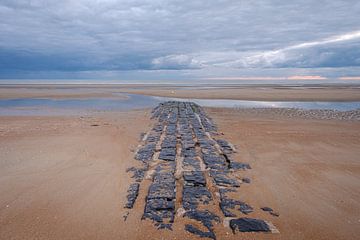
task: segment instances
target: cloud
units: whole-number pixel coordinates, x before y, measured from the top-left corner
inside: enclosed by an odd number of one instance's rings
[[[360,76],[352,76],[350,77],[339,77],[340,80],[360,80]]]
[[[191,57],[186,55],[170,55],[168,56],[156,58],[152,60],[152,64],[154,69],[174,69],[172,70],[181,69],[194,69],[201,68],[202,64],[198,61]]]
[[[318,76],[304,75],[306,76],[292,76],[286,78],[289,80],[324,80],[328,79],[326,77]]]
[[[230,72],[234,69],[253,69],[253,75],[260,69],[271,68],[352,68],[360,65],[359,21],[360,9],[360,2],[355,0],[344,1],[338,0],[319,1],[305,0],[286,1],[278,0],[241,1],[225,0],[175,1],[157,0],[104,0],[100,1],[86,0],[71,1],[37,0],[2,0],[0,4],[0,78],[12,70],[14,77],[17,72],[82,71],[132,71],[138,73],[143,70],[164,74],[161,70],[179,71],[179,76],[218,71]]]
[[[272,68],[276,67],[281,68],[296,68],[335,67],[360,66],[360,31],[358,31],[330,37],[326,39],[301,43],[284,47],[279,49],[266,51],[227,52],[207,52],[197,53],[193,55],[195,60],[199,62],[204,66],[212,66],[242,68]]]

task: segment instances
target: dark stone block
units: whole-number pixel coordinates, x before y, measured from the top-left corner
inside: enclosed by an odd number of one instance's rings
[[[146,168],[139,168],[131,167],[126,170],[127,172],[131,172],[134,174],[130,177],[133,178],[135,178],[137,182],[141,182],[143,180],[146,170]]]
[[[174,148],[163,148],[160,153],[159,158],[160,159],[168,161],[175,161],[176,155],[176,149]]]
[[[242,213],[247,214],[251,213],[252,211],[253,213],[253,209],[249,204],[242,202],[240,203],[240,207],[239,209]]]
[[[171,224],[167,223],[168,224],[163,223],[159,223],[158,225],[158,229],[167,229],[172,231],[172,224],[170,223]]]
[[[184,186],[182,196],[182,203],[185,210],[193,210],[197,208],[199,204],[200,203],[204,204],[208,204],[212,199],[211,193],[209,191],[206,187],[200,187]]]
[[[167,136],[163,141],[161,145],[161,147],[162,149],[167,148],[176,148],[177,140],[175,136]]]
[[[205,238],[216,239],[216,237],[213,231],[211,231],[205,232],[200,230],[194,226],[190,224],[186,224],[185,226],[185,230],[193,234],[197,235],[202,238]]]
[[[182,149],[182,156],[186,157],[184,158],[192,157],[192,158],[196,157],[196,152],[195,148],[191,148],[187,149]]]
[[[235,162],[231,161],[229,165],[230,168],[233,169],[237,170],[241,169],[245,170],[247,169],[251,169],[250,165],[247,163],[243,163]]]
[[[232,213],[229,209],[234,209],[235,207],[236,206],[241,204],[241,202],[233,199],[223,198],[222,198],[219,204],[222,211],[225,217],[236,217],[236,214]]]
[[[240,187],[240,183],[235,179],[233,179],[228,176],[226,171],[211,171],[210,173],[212,177],[213,177],[216,184],[216,185],[221,186],[227,186],[236,187]]]
[[[203,172],[199,171],[188,171],[183,173],[183,177],[185,181],[185,185],[190,186],[205,186],[206,184],[206,180],[204,176]]]
[[[227,169],[227,166],[225,158],[223,156],[219,156],[215,154],[203,154],[203,159],[206,165],[211,169]]]
[[[163,183],[154,183],[150,186],[149,191],[147,198],[148,199],[164,198],[171,199],[175,199],[176,195],[175,190],[175,184],[171,182],[165,182]]]
[[[164,210],[174,210],[175,208],[175,203],[173,200],[169,200],[164,198],[158,198],[156,199],[148,199],[146,203],[146,213],[148,209],[149,210],[157,210],[155,211]]]
[[[155,150],[156,144],[154,143],[149,143],[147,144],[138,150],[136,156],[135,154],[135,158],[136,160],[145,161],[149,161],[151,160]]]
[[[189,218],[200,222],[206,227],[210,230],[213,228],[213,221],[220,223],[220,218],[216,215],[207,210],[202,211],[194,210],[193,211],[189,211],[184,214],[184,217],[188,217]]]
[[[133,208],[133,206],[137,198],[139,191],[139,183],[134,183],[132,184],[131,184],[127,192],[128,192],[127,199],[127,203],[125,204],[125,208]]]
[[[235,233],[236,231],[245,232],[270,232],[270,229],[268,225],[265,221],[259,219],[247,218],[237,218],[239,219],[234,219],[230,220],[230,227],[233,231]]]
[[[251,180],[248,178],[242,178],[242,181],[245,183],[249,183],[247,184],[251,183]]]
[[[199,160],[196,159],[192,157],[185,157],[183,160],[183,165],[186,167],[192,167],[194,170],[199,171],[201,169]]]
[[[216,140],[219,145],[224,153],[227,154],[232,154],[233,152],[233,150],[231,146],[227,141],[222,139],[217,139],[219,140]]]
[[[269,212],[272,212],[274,210],[272,208],[268,207],[261,207],[261,210]]]
[[[166,182],[167,183],[171,183],[175,185],[175,178],[172,172],[159,172],[161,173],[157,173],[154,177],[154,183],[158,183],[161,184]]]

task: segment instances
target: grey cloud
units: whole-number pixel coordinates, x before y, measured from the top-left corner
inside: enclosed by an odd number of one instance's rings
[[[282,58],[270,61],[251,58],[256,54],[306,42],[322,39],[352,31],[359,30],[360,2],[355,0],[345,1],[336,0],[318,1],[307,0],[303,1],[272,1],[268,0],[254,1],[212,0],[201,1],[131,0],[106,0],[102,1],[84,0],[73,1],[37,0],[1,0],[0,5],[0,56],[3,56],[0,63],[0,71],[8,71],[11,65],[15,72],[24,69],[31,71],[31,66],[38,71],[71,69],[73,71],[102,70],[106,71],[121,70],[154,70],[165,69],[180,70],[206,68],[235,68],[312,67],[334,67],[358,66],[359,52],[353,49],[359,47],[358,43],[320,46],[304,49],[290,50],[282,53]],[[24,56],[23,50],[32,56]]]
[[[152,64],[154,69],[174,69],[172,70],[181,69],[197,69],[202,67],[202,64],[198,61],[190,56],[184,55],[170,55],[168,56],[156,58],[152,60]]]

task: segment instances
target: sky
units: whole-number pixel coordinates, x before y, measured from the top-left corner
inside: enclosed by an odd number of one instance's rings
[[[321,80],[336,79],[340,81],[360,81],[360,0],[301,1],[269,0],[248,1],[236,0],[196,0],[192,1],[174,0],[32,0],[0,0],[0,79],[116,79],[131,80],[164,79],[175,80],[188,79],[206,79],[218,82],[223,79],[232,80],[285,79]]]

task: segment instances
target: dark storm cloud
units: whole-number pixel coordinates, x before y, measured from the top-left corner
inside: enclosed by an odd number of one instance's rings
[[[0,73],[7,71],[77,71],[156,70],[167,69],[175,70],[219,69],[225,69],[270,68],[294,68],[353,67],[359,66],[360,22],[360,2],[335,0],[321,1],[231,1],[226,0],[210,1],[176,1],[154,0],[145,1],[97,0],[60,1],[42,0],[1,0],[0,5]],[[353,37],[342,38],[349,35]]]

